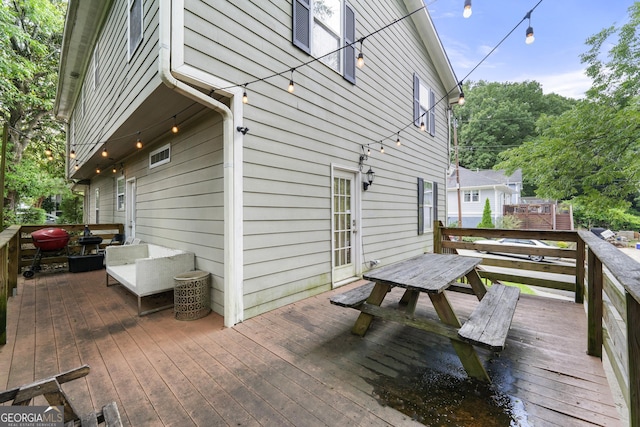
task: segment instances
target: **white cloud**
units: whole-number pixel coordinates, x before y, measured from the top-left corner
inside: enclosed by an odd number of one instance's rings
[[[547,94],[553,93],[570,98],[580,99],[585,97],[585,92],[590,88],[592,83],[589,77],[585,74],[584,70],[578,70],[559,74],[539,75],[530,75],[518,77],[517,81],[531,80],[539,82],[542,86],[543,92]]]

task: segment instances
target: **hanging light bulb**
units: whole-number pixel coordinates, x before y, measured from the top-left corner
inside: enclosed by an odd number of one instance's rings
[[[172,128],[171,129],[172,133],[177,134],[179,132],[179,128],[178,128],[176,120],[176,116],[174,115],[173,119],[174,119]],[[137,147],[140,148],[142,147]]]
[[[245,83],[245,87],[242,98],[242,103],[244,104],[248,104],[248,97],[246,88],[247,86]]]
[[[460,93],[458,101],[458,105],[460,105],[461,106],[465,104],[465,99],[463,91],[460,91]]]
[[[97,168],[96,169],[96,173],[99,174],[101,173],[101,171],[99,167]]]
[[[528,27],[526,31],[526,36],[525,43],[527,44],[531,44],[533,43],[535,39],[534,37],[534,33],[533,29],[531,25],[531,11],[529,11],[525,17],[526,18],[528,19]]]
[[[104,158],[108,157],[108,152],[106,148],[107,147],[103,148],[102,154],[101,152],[102,157],[106,157]]]
[[[75,159],[76,158],[76,154],[75,150],[72,149],[69,154],[69,156],[71,159]]]
[[[115,165],[112,167],[112,173],[115,173],[113,174],[117,173],[117,169]]]
[[[421,121],[420,126],[420,130],[424,132],[425,130],[426,132],[426,125],[424,121],[425,120]]]
[[[526,36],[525,43],[528,44],[532,44],[535,40],[533,28],[530,26],[529,26],[526,31]]]
[[[367,156],[370,156],[371,154],[371,150],[369,146],[367,146]]]
[[[143,144],[140,138],[138,137],[137,141],[136,142],[136,147],[137,149],[141,149],[143,146]]]
[[[48,161],[53,161],[54,159],[53,155],[51,153],[47,158]]]
[[[291,70],[291,75],[289,84],[288,88],[288,92],[291,93],[293,93],[295,89],[293,78],[293,74],[295,70],[293,67]]]
[[[465,0],[464,6],[463,15],[464,18],[468,18],[472,15],[471,0]]]
[[[79,164],[76,162],[74,166],[74,169],[77,170],[79,169]]]
[[[401,146],[401,142],[399,134],[399,133],[398,131],[397,141],[396,139],[396,144],[397,146]]]
[[[380,153],[383,154],[384,154],[384,147],[381,142],[381,146]]]
[[[49,157],[52,155],[52,149],[51,151],[50,147],[46,147],[45,150],[45,154],[48,158]]]
[[[356,65],[360,70],[364,65],[364,57],[362,52],[360,52],[357,57]]]

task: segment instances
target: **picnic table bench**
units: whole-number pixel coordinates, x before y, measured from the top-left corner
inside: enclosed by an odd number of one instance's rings
[[[59,374],[8,390],[0,392],[0,403],[11,402],[11,406],[28,406],[36,396],[44,396],[50,406],[63,406],[65,427],[82,426],[97,426],[102,423],[107,427],[121,427],[122,423],[117,405],[114,401],[103,406],[101,410],[80,416],[72,403],[72,399],[68,398],[62,388],[61,384],[89,375],[90,368],[87,364],[80,367]]]
[[[363,276],[370,281],[361,286],[331,297],[330,302],[335,305],[357,309],[361,312],[352,329],[353,333],[361,336],[365,335],[374,317],[397,322],[449,338],[468,375],[486,381],[491,381],[473,346],[483,347],[496,352],[504,349],[506,339],[513,317],[520,292],[518,288],[496,284],[486,289],[475,269],[482,259],[457,255],[441,254],[424,254],[413,258],[370,271]],[[446,296],[444,290],[471,292],[476,296],[479,302],[463,326]],[[416,317],[415,311],[420,293],[425,293],[429,296],[439,318],[439,322],[428,318]],[[393,286],[407,289],[397,306],[380,306]],[[470,286],[462,286],[458,283],[465,276]]]

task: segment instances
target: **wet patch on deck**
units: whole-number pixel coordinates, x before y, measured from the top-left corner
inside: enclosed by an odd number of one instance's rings
[[[480,427],[504,426],[519,427],[530,427],[527,415],[521,400],[509,394],[513,381],[508,364],[501,360],[492,360],[487,367],[493,382],[489,384],[468,378],[462,367],[453,360],[441,360],[444,370],[431,367],[422,368],[411,372],[401,372],[395,377],[380,375],[367,380],[374,388],[373,395],[381,405],[389,406],[405,414],[414,420],[428,426],[437,427],[451,426]]]

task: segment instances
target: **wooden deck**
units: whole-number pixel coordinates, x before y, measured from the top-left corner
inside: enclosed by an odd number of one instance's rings
[[[9,299],[8,343],[0,348],[0,391],[85,364],[92,366],[88,377],[63,385],[78,407],[89,412],[115,399],[125,425],[276,426],[408,425],[457,426],[621,426],[618,415],[600,360],[586,355],[586,322],[583,306],[571,302],[521,296],[506,347],[499,357],[483,349],[478,350],[495,383],[489,389],[468,380],[448,340],[419,330],[398,331],[406,326],[375,320],[364,339],[349,333],[359,312],[329,304],[330,291],[248,320],[230,329],[224,329],[221,317],[213,314],[195,321],[176,321],[171,309],[137,318],[136,298],[120,286],[104,287],[104,270],[84,273],[37,273],[32,280],[19,279],[19,294]],[[474,296],[454,293],[449,296],[458,313],[467,316],[477,302]],[[430,311],[429,298],[421,298],[417,311]],[[402,290],[395,290],[386,300],[392,302],[400,297]]]

